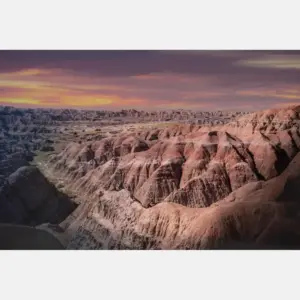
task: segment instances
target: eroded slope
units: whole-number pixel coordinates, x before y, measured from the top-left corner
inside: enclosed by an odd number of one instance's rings
[[[182,125],[142,132],[127,132],[87,144],[72,143],[60,154],[51,158],[47,167],[52,168],[53,173],[64,178],[68,188],[76,192],[83,200],[76,212],[62,224],[69,248],[96,248],[165,249],[216,248],[233,241],[278,245],[278,240],[282,233],[285,239],[282,244],[290,246],[299,245],[298,234],[298,208],[297,183],[299,179],[299,148],[300,144],[299,123],[299,106],[281,110],[271,110],[245,116],[227,125],[218,127],[204,127],[188,125]]]

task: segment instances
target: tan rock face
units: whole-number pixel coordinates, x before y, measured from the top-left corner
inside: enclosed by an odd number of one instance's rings
[[[49,165],[54,164],[54,171],[68,181],[69,187],[90,200],[92,205],[89,209],[78,208],[85,217],[76,223],[81,224],[70,244],[74,248],[78,247],[80,239],[99,241],[99,245],[94,241],[93,247],[107,248],[156,249],[190,249],[226,247],[227,243],[239,241],[250,243],[277,245],[276,232],[285,245],[300,245],[298,231],[291,228],[299,223],[297,215],[299,201],[297,197],[300,174],[299,148],[300,144],[299,123],[299,107],[278,110],[274,109],[244,116],[224,126],[206,127],[187,125],[177,125],[161,129],[126,133],[94,142],[90,146],[81,144],[71,144],[60,154],[53,158]],[[284,238],[284,232],[288,232],[288,239]]]

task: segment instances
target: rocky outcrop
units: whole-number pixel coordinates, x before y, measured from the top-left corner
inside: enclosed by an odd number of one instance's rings
[[[72,143],[60,154],[52,158],[47,167],[54,166],[53,172],[66,180],[68,188],[75,190],[84,200],[65,222],[61,224],[65,235],[68,236],[67,249],[202,249],[229,248],[235,245],[252,245],[258,248],[300,248],[299,187],[300,180],[299,127],[299,107],[281,110],[271,110],[245,116],[224,126],[213,127],[176,125],[163,129],[126,133],[91,143],[88,147],[83,144]],[[135,143],[146,146],[135,150]],[[93,155],[87,156],[89,150],[93,151]]]
[[[44,176],[36,167],[28,166],[20,168],[9,176],[5,181],[0,190],[0,223],[6,223],[36,225],[47,222],[54,223],[59,223],[65,219],[76,207],[74,203],[65,195],[59,192]]]
[[[52,159],[50,164],[54,164],[55,170],[65,175],[73,189],[86,194],[91,194],[100,187],[106,190],[117,191],[125,188],[130,192],[133,198],[137,200],[145,207],[150,207],[164,201],[177,203],[192,207],[205,207],[225,197],[231,192],[250,182],[260,180],[268,180],[282,173],[299,150],[299,132],[297,127],[286,129],[270,134],[259,131],[240,137],[227,132],[227,127],[207,131],[195,125],[177,125],[156,131],[157,138],[154,143],[149,143],[147,137],[153,134],[153,130],[129,134],[125,133],[86,145],[77,143],[72,143],[60,154]],[[262,123],[258,116],[262,115],[265,119],[266,112],[251,117],[255,122]],[[289,119],[281,121],[291,123]]]
[[[63,230],[67,232],[73,232],[68,242],[68,249],[223,249],[243,249],[299,249],[300,245],[299,217],[300,209],[299,197],[300,167],[300,158],[299,153],[282,174],[268,181],[251,182],[231,193],[224,199],[204,208],[191,208],[175,203],[160,203],[150,208],[146,209],[132,199],[127,191],[107,192],[92,200],[88,209],[78,208],[83,213]]]
[[[230,122],[222,126],[215,126],[216,129],[224,130],[230,133],[244,138],[248,137],[257,132],[262,132],[266,135],[276,134],[277,132],[292,129],[300,129],[300,106],[290,106],[292,107],[282,108],[283,109],[278,108],[261,111],[245,115]]]

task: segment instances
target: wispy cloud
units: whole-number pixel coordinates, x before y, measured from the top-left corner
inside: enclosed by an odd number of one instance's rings
[[[292,69],[299,70],[300,70],[300,56],[298,55],[267,55],[260,58],[245,60],[240,60],[235,64],[242,66],[258,68],[279,69],[294,70]]]

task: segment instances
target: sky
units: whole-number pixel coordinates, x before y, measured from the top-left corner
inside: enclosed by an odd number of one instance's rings
[[[30,107],[92,109],[110,110],[131,109],[157,110],[172,109],[185,109],[210,111],[219,110],[244,110],[248,111],[300,104],[300,51],[190,51],[186,50],[178,51],[122,51],[118,50],[108,51],[81,51],[69,50],[61,51],[21,50],[7,51],[1,50],[0,55],[0,105],[6,105],[22,107]]]

